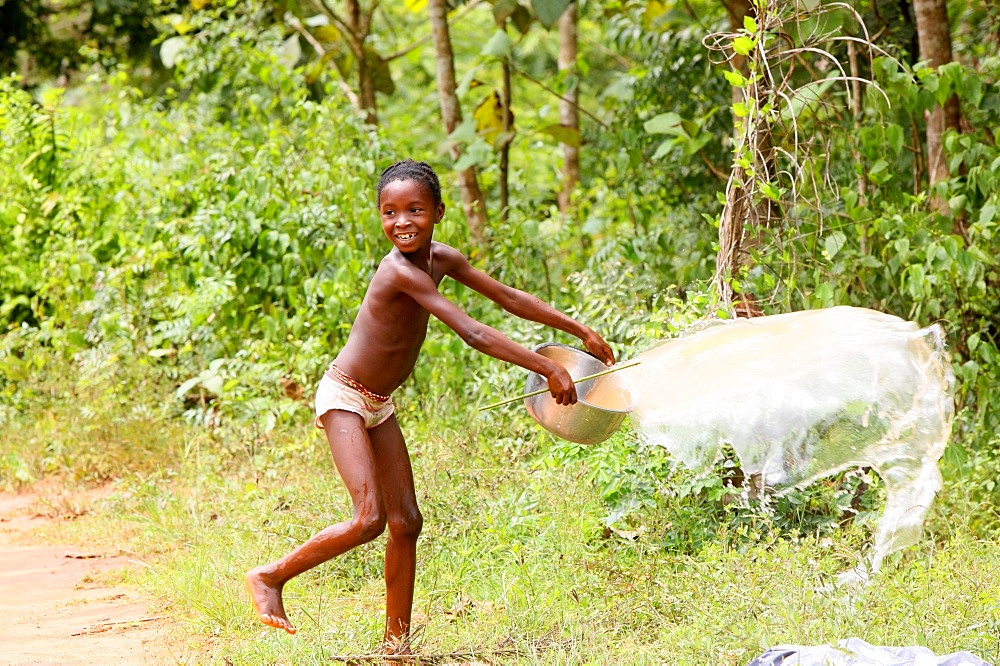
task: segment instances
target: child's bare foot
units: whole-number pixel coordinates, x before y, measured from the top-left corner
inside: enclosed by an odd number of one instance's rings
[[[267,625],[284,630],[290,634],[295,634],[297,630],[289,621],[284,611],[281,594],[283,585],[276,585],[266,582],[261,566],[247,572],[244,577],[245,583],[256,611],[260,620]]]

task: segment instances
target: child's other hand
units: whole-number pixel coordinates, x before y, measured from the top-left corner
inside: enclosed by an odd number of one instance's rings
[[[570,405],[577,402],[577,397],[576,388],[569,373],[561,366],[557,366],[547,377],[548,388],[554,400],[561,405]]]
[[[609,367],[615,364],[615,360],[614,355],[611,348],[603,338],[591,329],[583,339],[587,351],[604,362]]]

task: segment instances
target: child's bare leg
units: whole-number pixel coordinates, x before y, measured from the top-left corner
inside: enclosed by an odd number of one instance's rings
[[[348,411],[332,410],[321,417],[336,466],[351,496],[353,504],[353,515],[351,519],[326,528],[277,561],[253,569],[245,574],[245,581],[259,618],[266,624],[292,633],[296,631],[285,614],[281,595],[284,584],[295,576],[380,535],[386,526],[386,513],[382,500],[376,463],[371,442],[361,417]]]
[[[387,517],[389,534],[387,543],[385,561],[386,601],[386,623],[383,648],[389,652],[409,652],[408,642],[410,629],[416,564],[416,543],[422,527],[423,520],[417,505],[410,459],[396,417],[391,418],[370,432]]]

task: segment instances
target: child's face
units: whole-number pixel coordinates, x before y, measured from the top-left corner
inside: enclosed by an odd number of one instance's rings
[[[417,180],[395,180],[384,186],[379,201],[379,208],[383,231],[396,248],[405,253],[412,253],[424,248],[430,249],[434,225],[443,217],[445,207],[443,203],[435,204],[429,189]]]

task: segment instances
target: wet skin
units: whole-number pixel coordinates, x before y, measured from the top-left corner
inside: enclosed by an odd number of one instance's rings
[[[435,203],[428,189],[416,180],[396,180],[385,185],[378,203],[383,231],[394,247],[382,260],[370,284],[347,342],[335,361],[339,368],[377,394],[391,395],[412,372],[425,337],[429,317],[432,313],[478,351],[544,375],[554,399],[562,405],[576,402],[576,389],[564,367],[511,341],[500,332],[473,319],[437,291],[441,280],[447,275],[492,300],[512,314],[577,336],[589,351],[610,366],[615,362],[611,348],[597,333],[527,293],[504,285],[471,266],[460,251],[432,240],[434,227],[444,214],[444,203]],[[384,648],[392,652],[407,651],[415,575],[416,543],[423,521],[417,505],[409,456],[395,416],[367,431],[360,415],[333,409],[320,417],[334,460],[353,502],[352,518],[328,527],[282,558],[247,572],[244,579],[259,618],[266,624],[295,634],[282,605],[282,586],[295,576],[380,535],[388,527],[385,567],[387,596]]]
[[[352,518],[326,528],[279,560],[246,572],[245,581],[259,617],[264,623],[291,633],[295,632],[284,611],[281,594],[284,583],[295,576],[378,536],[388,527],[385,567],[387,593],[385,638],[387,646],[401,643],[409,631],[415,571],[416,541],[422,525],[422,517],[417,506],[409,457],[395,415],[372,430],[366,430],[361,416],[346,411],[332,410],[321,417],[336,467],[350,494],[354,508]]]

